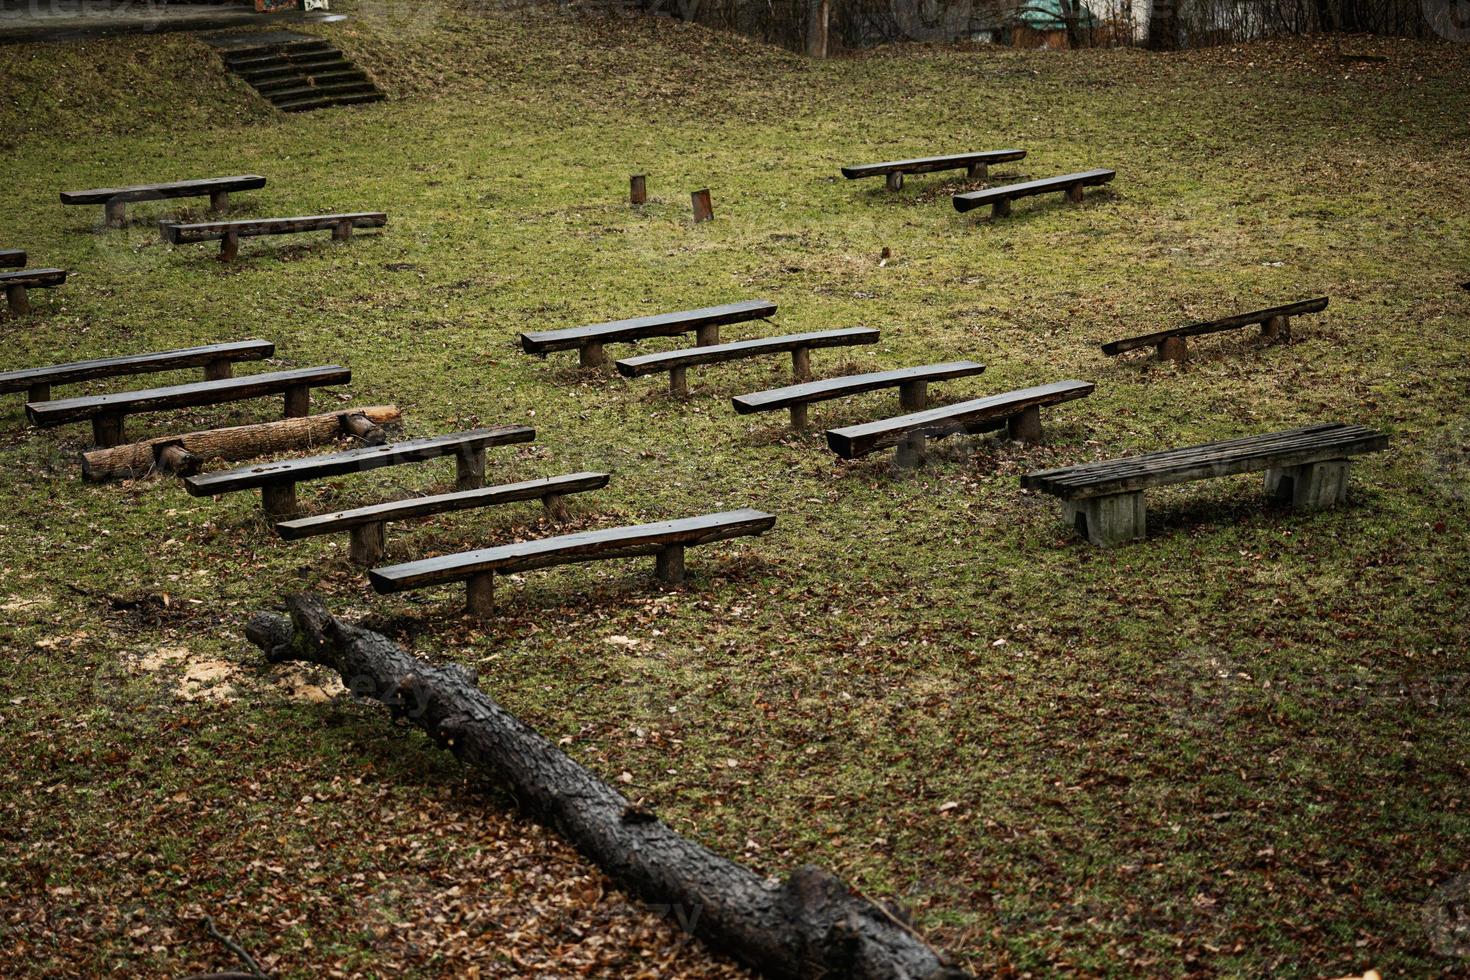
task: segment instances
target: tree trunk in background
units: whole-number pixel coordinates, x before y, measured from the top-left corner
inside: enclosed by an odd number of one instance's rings
[[[807,0],[808,8],[806,39],[806,53],[812,58],[826,58],[828,53],[829,22],[830,16],[830,0]]]
[[[1178,46],[1177,0],[1150,0],[1148,28],[1147,33],[1147,47],[1152,50],[1175,50]]]

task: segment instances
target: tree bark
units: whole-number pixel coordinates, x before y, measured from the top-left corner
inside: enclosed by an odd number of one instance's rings
[[[1147,48],[1154,50],[1175,50],[1178,46],[1177,0],[1150,0],[1147,33]]]
[[[417,658],[384,636],[334,618],[314,595],[289,598],[290,619],[271,614],[256,615],[245,632],[271,662],[303,661],[331,667],[355,695],[378,700],[396,716],[406,718],[462,760],[505,783],[522,808],[556,829],[622,887],[656,905],[672,909],[688,931],[769,977],[952,980],[969,976],[927,945],[899,916],[854,893],[842,880],[826,870],[803,866],[782,883],[766,880],[676,833],[651,813],[639,809],[477,688],[477,675],[458,664],[436,665]]]
[[[276,452],[288,451],[325,443],[346,434],[356,434],[344,421],[347,416],[362,415],[377,426],[398,422],[402,415],[395,405],[365,407],[312,416],[290,418],[272,422],[202,431],[178,436],[168,436],[91,451],[83,454],[83,477],[90,481],[139,478],[162,469],[160,455],[165,447],[179,446],[198,461],[209,459],[239,460]]]
[[[814,58],[826,58],[828,54],[830,19],[830,0],[807,0],[806,54]]]

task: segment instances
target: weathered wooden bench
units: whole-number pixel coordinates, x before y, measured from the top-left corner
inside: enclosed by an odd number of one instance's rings
[[[676,585],[684,580],[684,553],[686,548],[742,536],[758,536],[774,526],[775,516],[751,508],[648,524],[584,532],[455,554],[369,570],[369,577],[375,590],[384,594],[462,581],[466,583],[468,613],[487,617],[493,610],[493,578],[495,574],[512,574],[545,567],[596,560],[656,555],[656,576],[662,581]]]
[[[63,205],[103,205],[106,225],[118,227],[124,223],[126,203],[139,201],[209,196],[211,211],[222,211],[228,206],[228,193],[263,188],[266,183],[266,177],[255,175],[233,176],[75,191],[64,191],[59,194]]]
[[[976,375],[985,371],[985,365],[970,361],[957,361],[839,377],[736,396],[732,400],[735,411],[741,415],[789,408],[792,428],[802,431],[807,426],[808,404],[894,387],[899,388],[900,407],[910,412],[927,408],[928,383]]]
[[[166,222],[159,223],[163,240],[171,244],[191,244],[218,240],[221,244],[219,257],[223,262],[236,258],[240,238],[291,234],[330,230],[334,241],[347,241],[355,228],[378,228],[386,225],[388,216],[380,211],[306,216],[182,224]]]
[[[538,499],[555,519],[563,519],[565,508],[563,500],[566,495],[600,489],[609,483],[609,473],[582,472],[548,478],[407,499],[279,522],[275,526],[280,537],[291,540],[344,531],[350,532],[350,560],[361,565],[369,565],[381,559],[386,548],[385,523],[450,512]]]
[[[91,420],[96,444],[104,449],[124,442],[124,418],[129,415],[224,403],[277,394],[284,394],[284,413],[286,417],[306,416],[309,410],[310,388],[346,383],[351,380],[351,371],[336,364],[178,385],[56,400],[28,402],[24,408],[28,417],[36,426],[49,427]]]
[[[1104,354],[1111,356],[1146,347],[1156,347],[1158,360],[1184,361],[1188,358],[1187,337],[1214,333],[1260,324],[1262,339],[1280,343],[1290,339],[1290,317],[1319,312],[1328,306],[1328,297],[1319,297],[1210,321],[1190,324],[1153,333],[1103,344],[1101,348]]]
[[[523,424],[491,427],[376,446],[363,447],[330,454],[278,461],[188,477],[184,481],[188,493],[194,496],[213,496],[257,488],[261,490],[263,508],[268,518],[279,519],[295,516],[297,509],[295,490],[297,483],[451,456],[456,457],[456,490],[468,490],[484,487],[485,449],[491,447],[533,441],[536,430]]]
[[[30,314],[31,310],[27,289],[36,288],[50,288],[64,284],[68,273],[64,270],[52,268],[22,269],[0,273],[0,286],[4,289],[10,313],[18,316]]]
[[[964,212],[986,205],[992,205],[992,216],[996,218],[1011,215],[1011,202],[1016,199],[1058,191],[1062,191],[1070,202],[1081,202],[1083,198],[1083,189],[1088,186],[1099,186],[1113,180],[1116,172],[1107,168],[1087,171],[954,195],[953,204],[957,211]]]
[[[243,341],[98,359],[0,372],[0,394],[27,391],[27,401],[37,402],[50,400],[52,386],[109,377],[134,375],[203,366],[205,381],[231,377],[233,363],[266,359],[274,354],[274,343],[261,340]]]
[[[21,249],[0,249],[0,267],[13,268],[25,267],[27,260],[27,254],[25,250]]]
[[[1389,436],[1360,426],[1331,423],[1117,459],[1033,472],[1021,478],[1022,486],[1062,497],[1064,519],[1097,546],[1111,546],[1142,539],[1146,536],[1144,489],[1236,474],[1264,470],[1266,493],[1304,513],[1345,502],[1351,456],[1385,449]]]
[[[878,343],[880,332],[872,328],[846,328],[832,330],[754,339],[709,346],[699,346],[621,359],[616,362],[616,369],[625,377],[638,377],[661,372],[668,372],[671,393],[681,396],[687,394],[687,371],[689,367],[789,352],[792,356],[794,377],[799,380],[811,378],[810,353],[815,349]]]
[[[842,167],[841,172],[846,179],[859,179],[881,175],[886,177],[886,188],[890,191],[902,190],[904,175],[964,169],[970,178],[981,178],[987,176],[989,164],[1022,160],[1026,155],[1026,151],[1017,149],[1006,149],[902,160]]]
[[[957,433],[976,433],[1006,427],[1010,438],[1025,442],[1039,442],[1042,436],[1039,409],[1090,395],[1095,387],[1092,383],[1074,380],[1067,380],[985,397],[887,419],[826,431],[829,448],[843,459],[855,459],[891,445],[896,447],[896,464],[901,467],[917,466],[923,463],[926,439],[941,439]]]
[[[676,336],[695,331],[698,347],[719,344],[719,326],[772,317],[776,311],[776,304],[763,300],[751,300],[680,312],[652,315],[558,330],[520,333],[520,342],[525,353],[544,356],[550,352],[577,349],[581,367],[596,367],[607,363],[604,344],[636,341],[651,337]]]

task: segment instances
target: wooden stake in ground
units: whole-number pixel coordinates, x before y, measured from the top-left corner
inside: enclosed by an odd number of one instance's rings
[[[710,193],[709,189],[702,189],[691,193],[694,223],[705,221],[712,220],[713,216]]]
[[[171,472],[191,476],[206,459],[238,460],[321,445],[350,434],[373,446],[387,441],[381,426],[398,422],[402,415],[394,405],[348,409],[344,411],[164,437],[91,451],[83,455],[83,477],[89,481],[100,482],[115,479],[136,479],[154,472]]]
[[[833,873],[812,866],[799,869],[783,882],[773,883],[683,837],[646,810],[638,808],[480,690],[474,672],[457,664],[437,665],[418,659],[384,636],[334,618],[314,595],[289,598],[290,620],[274,614],[258,614],[247,626],[246,635],[273,663],[301,661],[324,665],[338,672],[350,691],[383,703],[395,716],[408,719],[465,762],[503,782],[524,809],[555,828],[622,887],[654,904],[673,907],[691,933],[768,976],[784,978],[848,978],[852,980],[953,980],[969,976],[927,945],[900,917],[858,895]]]
[[[645,203],[647,199],[646,188],[646,175],[640,174],[630,175],[630,203],[634,205],[641,205]]]

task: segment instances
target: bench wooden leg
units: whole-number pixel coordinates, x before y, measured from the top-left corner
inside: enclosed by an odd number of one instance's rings
[[[1081,203],[1084,198],[1084,187],[1081,183],[1071,185],[1067,188],[1066,195],[1068,201],[1074,203]]]
[[[708,324],[696,327],[696,346],[701,347],[718,345],[720,341],[720,328],[718,324]]]
[[[693,220],[697,223],[712,220],[713,216],[711,198],[709,189],[703,189],[691,193],[693,213]]]
[[[108,448],[120,445],[124,442],[124,418],[120,415],[97,415],[92,420],[94,441],[97,446],[103,448]]]
[[[545,511],[552,520],[557,523],[565,522],[569,516],[563,494],[547,494],[541,498]]]
[[[898,468],[911,468],[921,466],[925,460],[926,450],[926,438],[924,434],[915,432],[904,435],[896,445],[895,463]]]
[[[988,177],[988,166],[985,162],[972,163],[968,168],[967,176],[971,179],[979,179]]]
[[[1093,544],[1102,547],[1109,547],[1144,539],[1146,535],[1146,514],[1142,491],[1062,502],[1064,519]]]
[[[804,431],[808,425],[808,403],[802,402],[793,404],[789,406],[791,429],[798,431]]]
[[[1188,352],[1187,341],[1182,337],[1168,337],[1156,346],[1157,359],[1161,361],[1171,361],[1182,363],[1188,360]]]
[[[204,367],[204,380],[209,381],[222,380],[232,378],[232,362],[225,360],[221,360],[208,363]]]
[[[284,417],[291,418],[308,416],[310,409],[310,389],[305,384],[288,387],[284,394]]]
[[[1009,199],[998,199],[992,203],[992,218],[1001,218],[1010,216],[1012,212],[1011,203]]]
[[[607,365],[607,358],[600,342],[590,341],[579,347],[579,366],[583,368],[593,368]]]
[[[22,285],[8,285],[6,289],[6,296],[9,312],[14,315],[23,316],[31,313],[31,308],[28,298],[27,288]]]
[[[38,402],[50,400],[51,394],[51,386],[46,383],[31,384],[28,389],[27,398],[27,402]]]
[[[360,566],[370,566],[382,559],[386,549],[385,522],[378,521],[353,527],[350,531],[350,541],[349,556],[351,561]]]
[[[1267,342],[1285,343],[1290,340],[1290,329],[1289,318],[1285,316],[1275,316],[1269,318],[1261,324],[1261,339]]]
[[[630,175],[630,203],[634,205],[641,205],[645,203],[647,199],[646,186],[646,175],[640,174]]]
[[[461,491],[483,488],[485,482],[486,452],[484,447],[456,453],[456,490]]]
[[[792,351],[792,358],[793,376],[796,381],[803,382],[811,380],[812,376],[810,356],[811,352],[810,347],[798,347]]]
[[[1277,500],[1290,503],[1295,511],[1308,512],[1329,508],[1345,502],[1351,464],[1351,460],[1334,460],[1298,466],[1267,469],[1265,476],[1265,486],[1267,493]]]
[[[469,616],[482,619],[489,618],[494,612],[493,572],[486,572],[470,576],[466,581],[466,611]]]
[[[353,225],[349,219],[335,223],[332,230],[332,241],[348,241],[352,237]]]
[[[229,195],[227,191],[222,190],[210,191],[209,198],[209,210],[212,212],[225,212],[228,208]]]
[[[656,558],[656,575],[659,581],[669,584],[677,585],[683,583],[685,579],[685,547],[681,545],[670,545],[659,551]]]
[[[119,228],[125,224],[126,216],[126,205],[123,200],[105,201],[104,208],[104,217],[105,223],[108,227]]]
[[[1033,405],[1014,415],[1007,418],[1007,431],[1009,440],[1033,444],[1042,442],[1042,430],[1039,406]]]
[[[677,366],[670,369],[669,374],[669,384],[671,396],[684,397],[688,395],[687,384],[687,366]]]
[[[288,519],[297,513],[296,484],[288,481],[287,483],[264,484],[261,488],[262,508],[267,518],[273,520]]]
[[[904,181],[904,176],[902,172],[891,172],[886,175],[886,189],[891,192],[896,192],[902,189]]]
[[[927,408],[927,380],[914,380],[901,383],[899,390],[900,408],[906,411],[919,411]]]
[[[239,235],[237,230],[230,230],[225,233],[221,240],[220,252],[218,257],[220,261],[232,261],[237,257],[239,244]]]

